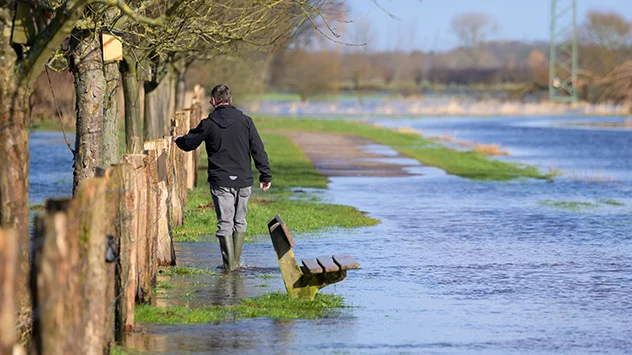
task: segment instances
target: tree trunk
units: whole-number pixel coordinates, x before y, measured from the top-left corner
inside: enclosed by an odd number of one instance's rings
[[[75,80],[76,106],[76,136],[74,158],[74,164],[73,195],[76,191],[79,183],[83,179],[94,177],[98,166],[101,162],[102,150],[102,134],[104,115],[104,106],[106,94],[106,85],[101,44],[93,31],[75,31],[71,37],[73,52],[71,67]]]
[[[183,68],[176,68],[175,74],[176,78],[176,92],[175,101],[176,99],[175,111],[181,111],[185,109],[186,83],[186,70],[187,70],[186,66]]]
[[[140,94],[140,88],[137,73],[137,62],[133,59],[131,55],[126,55],[122,64],[123,78],[124,106],[125,112],[125,127],[126,149],[126,154],[137,154],[142,152],[142,145],[143,139],[141,129]]]
[[[162,117],[162,112],[160,109],[161,103],[160,99],[165,100],[161,95],[160,84],[153,82],[145,82],[144,85],[145,98],[144,102],[143,133],[146,141],[157,139],[163,137],[162,128],[164,120]]]
[[[14,228],[18,236],[20,256],[18,272],[18,289],[21,294],[26,294],[27,278],[29,266],[28,185],[29,163],[28,138],[27,126],[29,89],[19,85],[19,76],[16,53],[10,46],[11,20],[11,11],[4,9],[0,9],[0,29],[4,30],[0,36],[0,183],[0,226]],[[30,302],[27,294],[20,302],[20,310]]]
[[[153,81],[146,82],[144,86],[145,91],[144,116],[144,133],[146,141],[158,139],[170,134],[171,124],[171,120],[175,111],[176,101],[176,82],[173,68],[170,66],[167,73],[163,76]]]
[[[1,206],[0,211],[1,225],[15,228],[18,234],[20,243],[20,260],[19,279],[26,286],[26,277],[29,267],[29,226],[28,203],[28,182],[29,166],[28,133],[26,126],[22,121],[24,120],[25,112],[5,113],[11,116],[7,121],[4,111],[0,128],[0,150],[4,155],[0,161],[0,198]]]
[[[169,72],[165,78],[166,84],[164,88],[165,92],[163,95],[168,98],[168,100],[163,107],[163,117],[165,118],[164,125],[164,135],[171,135],[171,120],[175,118],[176,107],[177,89],[177,78],[176,73],[173,67],[174,66],[170,66]]]
[[[120,74],[117,62],[110,62],[105,65],[105,77],[107,90],[104,111],[102,151],[103,152],[102,161],[102,165],[111,165],[118,162],[119,158],[119,111],[118,107]]]

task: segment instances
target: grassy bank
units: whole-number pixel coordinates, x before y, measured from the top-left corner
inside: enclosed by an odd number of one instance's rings
[[[583,212],[595,209],[606,206],[617,207],[621,207],[625,206],[625,203],[612,199],[606,199],[602,198],[595,201],[596,202],[580,201],[547,200],[539,201],[539,205],[543,206],[558,209],[566,210],[574,212]]]
[[[314,188],[327,188],[327,179],[315,169],[299,148],[284,135],[263,133],[262,136],[269,156],[273,178],[272,188],[264,194],[258,188],[254,188],[248,207],[248,241],[254,235],[268,234],[266,222],[277,214],[281,215],[292,231],[303,232],[332,227],[342,227],[346,228],[362,226],[375,225],[378,221],[367,216],[353,207],[322,203],[313,197],[302,198],[302,194],[292,192],[291,188],[297,187]],[[174,231],[174,238],[178,241],[211,241],[215,239],[212,235],[216,230],[216,218],[207,182],[206,166],[206,155],[201,157],[204,171],[200,170],[199,183],[197,188],[190,192],[185,212],[185,221],[183,226],[177,227]],[[258,173],[253,169],[257,180]]]
[[[59,120],[55,118],[50,119],[42,120],[35,122],[29,127],[29,131],[62,131],[62,124]],[[76,127],[72,124],[64,123],[63,128],[66,132],[66,133],[74,135]]]
[[[366,138],[391,147],[402,154],[415,159],[426,165],[432,166],[442,169],[451,174],[474,180],[497,181],[505,181],[521,177],[542,179],[551,177],[539,172],[537,168],[530,166],[523,166],[491,159],[481,153],[473,151],[464,152],[440,145],[430,139],[426,139],[415,133],[399,132],[387,129],[348,121],[260,117],[255,120],[259,130],[293,130],[323,132],[351,134]]]
[[[317,294],[314,300],[296,299],[289,298],[286,294],[274,293],[244,299],[233,305],[219,306],[211,306],[200,308],[193,308],[176,306],[158,307],[147,305],[140,305],[136,307],[134,316],[136,321],[142,323],[166,324],[219,323],[223,321],[262,317],[274,319],[311,319],[322,318],[340,308],[344,307],[342,297],[329,294]]]

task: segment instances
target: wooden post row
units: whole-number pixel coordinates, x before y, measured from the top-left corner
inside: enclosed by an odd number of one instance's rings
[[[74,199],[47,200],[45,211],[37,215],[33,244],[33,265],[30,276],[33,305],[33,331],[32,352],[36,354],[51,353],[77,353],[96,354],[107,353],[115,333],[118,341],[133,328],[135,302],[150,302],[152,288],[156,282],[156,265],[175,265],[175,251],[171,234],[171,226],[182,224],[187,191],[195,182],[197,164],[193,154],[177,150],[170,137],[145,143],[145,154],[124,155],[120,163],[99,172],[98,178],[83,180]],[[15,266],[17,255],[17,247],[11,231],[0,231],[0,325],[0,349],[3,353],[15,346],[15,327],[6,325],[15,323]],[[185,134],[192,125],[199,123],[200,111],[193,110],[176,114],[176,134]]]

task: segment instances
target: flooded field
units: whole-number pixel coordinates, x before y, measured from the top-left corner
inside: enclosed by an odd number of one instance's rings
[[[421,128],[426,136],[456,134],[459,139],[499,144],[511,154],[500,159],[539,165],[543,171],[553,168],[564,173],[553,182],[527,179],[508,182],[475,182],[446,174],[437,169],[423,166],[405,167],[413,175],[396,177],[332,177],[328,189],[312,191],[324,201],[355,206],[383,222],[377,226],[347,230],[332,230],[295,236],[297,257],[310,257],[341,252],[351,253],[363,267],[348,273],[347,280],[322,290],[342,295],[350,307],[328,318],[317,320],[287,320],[253,319],[214,324],[166,326],[144,325],[144,332],[131,335],[127,346],[152,353],[242,353],[352,353],[479,353],[483,354],[534,353],[632,353],[632,158],[632,130],[569,126],[568,122],[618,121],[624,118],[437,118],[394,118],[371,116],[369,120],[384,126]],[[263,237],[259,242],[245,245],[243,259],[249,267],[229,277],[219,279],[197,274],[178,281],[178,292],[187,294],[168,301],[173,304],[206,305],[263,293],[284,291],[270,239]],[[180,264],[214,269],[221,264],[218,244],[180,243],[177,247]],[[64,162],[54,165],[67,170],[63,174],[43,163],[34,165],[32,174],[53,174],[57,180],[72,179],[72,166]],[[40,143],[49,146],[51,141],[32,139],[32,160]],[[389,155],[389,149],[371,144],[367,149]],[[39,196],[32,179],[32,200]],[[71,191],[57,187],[50,191]]]

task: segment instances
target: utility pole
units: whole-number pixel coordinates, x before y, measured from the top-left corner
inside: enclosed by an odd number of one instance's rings
[[[577,11],[576,0],[551,0],[550,46],[549,98],[553,101],[570,102],[575,102],[578,100],[577,93],[577,71],[578,67],[577,34]]]

